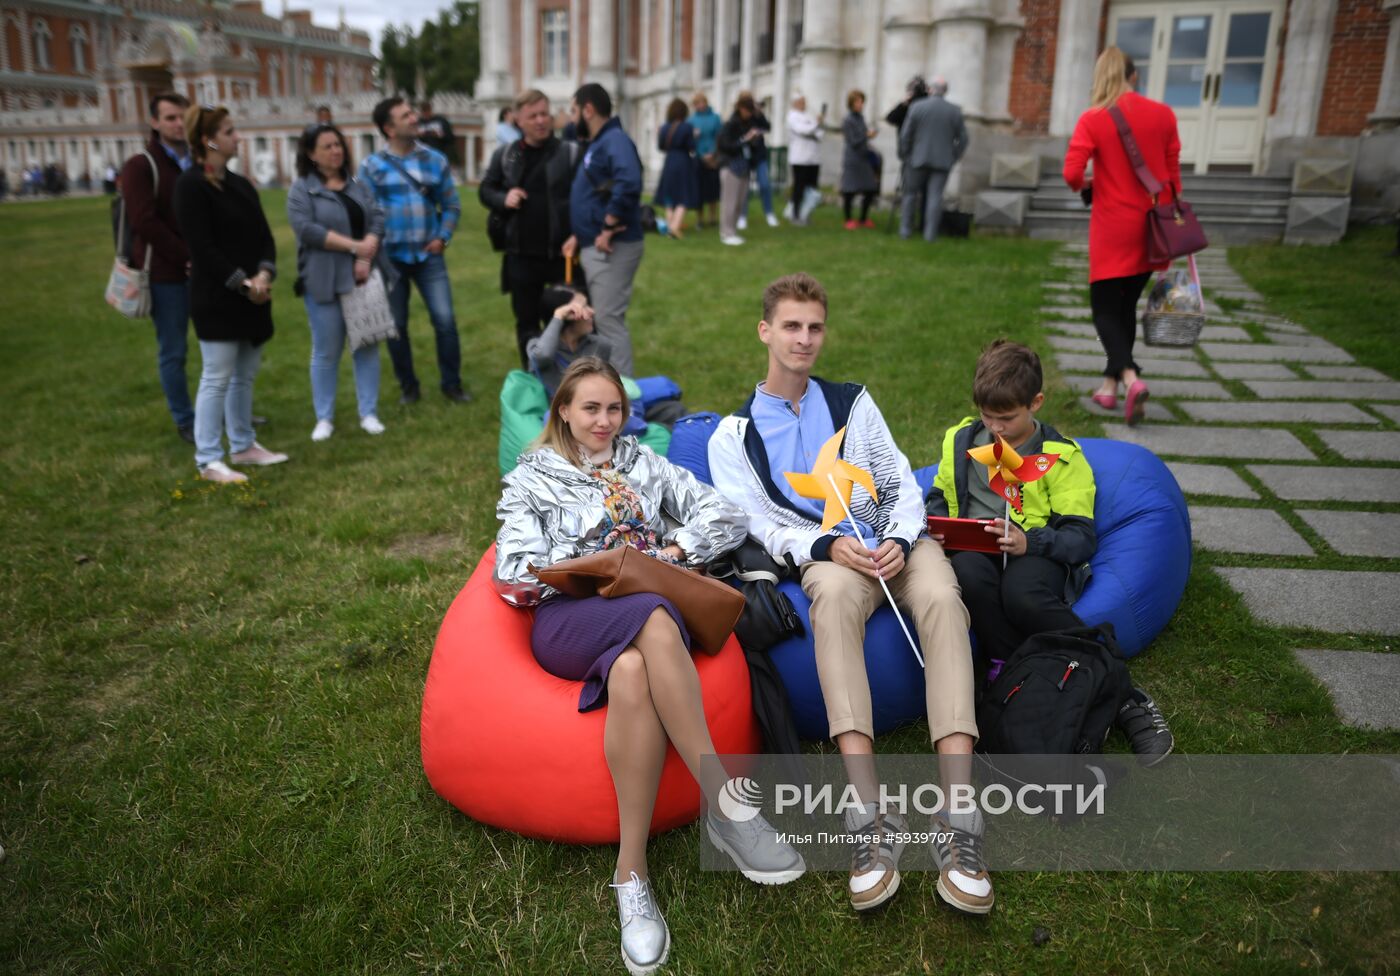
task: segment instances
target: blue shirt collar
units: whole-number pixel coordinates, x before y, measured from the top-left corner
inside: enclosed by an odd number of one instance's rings
[[[179,154],[161,140],[157,139],[158,143],[167,156],[178,165],[182,171],[187,170],[192,163],[192,158],[188,152],[183,155]]]

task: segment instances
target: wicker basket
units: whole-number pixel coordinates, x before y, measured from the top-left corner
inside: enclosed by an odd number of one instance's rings
[[[1179,347],[1187,347],[1195,345],[1205,324],[1205,314],[1198,312],[1177,312],[1155,311],[1144,313],[1142,317],[1144,340],[1148,346]]]

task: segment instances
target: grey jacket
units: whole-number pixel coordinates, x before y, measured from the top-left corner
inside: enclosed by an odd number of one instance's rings
[[[557,594],[556,590],[540,583],[527,566],[545,566],[590,553],[609,527],[602,483],[549,448],[538,448],[521,456],[518,466],[504,477],[505,488],[496,512],[501,524],[497,537],[495,584],[500,597],[514,606],[530,606]],[[655,454],[630,435],[615,439],[613,462],[639,496],[648,518],[647,525],[667,545],[674,543],[686,552],[688,566],[700,566],[739,546],[747,536],[745,513],[688,471]]]
[[[326,250],[324,245],[329,231],[351,237],[350,219],[344,204],[334,191],[327,189],[318,174],[296,179],[288,194],[287,205],[288,217],[298,244],[297,267],[307,296],[320,304],[336,301],[337,296],[351,292],[355,286],[353,274],[354,256],[346,252]],[[345,192],[363,208],[365,217],[365,232],[383,239],[385,222],[383,212],[370,188],[359,180],[354,178],[346,182]],[[391,287],[398,276],[382,245],[376,255],[375,264],[383,277],[386,288]]]
[[[969,139],[961,109],[941,96],[931,95],[913,103],[900,130],[900,156],[908,166],[929,168],[937,170],[951,170],[967,149]]]
[[[879,180],[869,158],[870,146],[867,135],[868,127],[862,115],[850,111],[842,122],[844,145],[840,183],[840,193],[873,193],[879,191]]]

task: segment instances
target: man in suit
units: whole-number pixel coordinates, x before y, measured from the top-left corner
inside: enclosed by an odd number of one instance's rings
[[[957,105],[946,100],[947,81],[935,77],[929,85],[929,97],[918,100],[911,105],[899,134],[900,156],[907,166],[902,205],[900,235],[906,239],[911,236],[920,193],[924,196],[924,239],[931,242],[936,238],[942,213],[942,200],[949,172],[966,151],[969,139],[961,110]]]

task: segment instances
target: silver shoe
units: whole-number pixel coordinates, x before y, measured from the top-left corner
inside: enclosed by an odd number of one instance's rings
[[[628,972],[634,976],[644,976],[653,972],[665,963],[669,952],[670,939],[668,927],[655,901],[647,880],[640,879],[635,872],[630,872],[629,880],[621,884],[609,884],[617,893],[621,939],[621,954]]]
[[[797,879],[805,872],[806,866],[801,854],[787,842],[779,840],[775,828],[759,813],[747,821],[721,820],[711,815],[706,816],[707,832],[713,844],[732,859],[746,878],[759,884],[770,885],[784,884]]]

